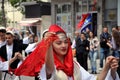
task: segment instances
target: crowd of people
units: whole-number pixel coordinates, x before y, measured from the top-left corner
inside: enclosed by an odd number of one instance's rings
[[[72,48],[73,50],[76,49],[76,56],[77,60],[82,67],[84,67],[85,70],[88,70],[87,60],[89,56],[89,58],[91,63],[91,73],[93,74],[97,74],[97,68],[96,61],[99,55],[100,61],[99,70],[102,70],[104,62],[103,62],[105,58],[105,61],[107,57],[111,55],[119,59],[120,57],[120,30],[119,30],[120,28],[116,27],[113,27],[112,29],[112,33],[109,33],[108,31],[108,27],[103,27],[103,29],[100,35],[97,36],[95,36],[95,34],[87,28],[86,32],[79,33],[78,31],[75,32],[75,36],[76,35],[74,40],[73,41]],[[120,71],[118,67],[118,72],[120,76]],[[98,37],[100,37],[100,39],[96,37],[100,36]],[[97,53],[99,52],[100,54]],[[83,37],[84,35],[84,39]]]
[[[80,33],[78,31],[74,32],[76,33],[75,39],[71,46],[71,40],[67,36],[67,34],[60,26],[56,25],[51,25],[48,29],[43,32],[43,36],[42,40],[38,43],[38,38],[36,35],[30,34],[27,30],[25,36],[19,35],[10,30],[6,30],[6,29],[1,27],[0,30],[0,70],[3,74],[4,72],[4,77],[0,77],[1,78],[5,80],[5,75],[7,75],[11,74],[16,76],[14,77],[21,76],[30,76],[35,77],[35,80],[120,80],[119,75],[119,67],[120,48],[120,34],[118,30],[113,28],[112,35],[108,33],[108,28],[106,27],[103,28],[103,31],[100,36],[100,40],[95,36],[93,32],[88,29],[86,31],[88,32],[84,32]],[[102,68],[102,70],[98,76],[92,74],[97,74],[96,60],[97,58],[99,46],[100,44],[100,68]],[[88,64],[87,62],[88,56],[91,62],[91,73],[88,72]],[[75,61],[73,55],[72,50],[75,49],[76,51],[75,55],[76,59]],[[22,53],[23,51],[26,53],[26,57],[23,57]],[[105,56],[105,63],[103,66],[103,60]],[[111,56],[110,53],[110,49],[113,51]]]
[[[21,62],[24,60],[22,54],[23,50],[25,51],[26,55],[26,57],[29,53],[27,52],[30,52],[26,50],[29,45],[34,43],[38,42],[38,37],[32,34],[28,33],[28,31],[26,31],[26,33],[23,38],[21,34],[20,36],[20,33],[14,31],[14,28],[7,29],[3,27],[0,27],[0,64],[1,62],[0,67],[0,71],[3,71],[1,72],[0,73],[0,80],[5,80],[5,76],[9,75],[9,73],[13,73],[20,63]],[[34,48],[35,46],[37,44],[34,44]],[[3,75],[1,74],[2,72],[3,74]]]

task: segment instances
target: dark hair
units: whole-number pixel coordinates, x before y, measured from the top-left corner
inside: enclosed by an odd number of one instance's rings
[[[10,33],[6,33],[6,35],[10,35],[14,37],[14,35]]]
[[[49,31],[45,31],[42,36],[44,38],[46,33]]]
[[[56,34],[64,33],[65,35],[65,33],[61,31],[57,31],[59,32],[56,32]]]
[[[90,36],[90,32],[92,32],[93,36],[94,39],[95,35],[94,34],[91,30],[89,33],[89,38],[92,38]]]
[[[112,31],[112,34],[114,39],[117,46],[118,47],[120,47],[120,35],[118,31]]]
[[[6,30],[4,29],[0,29],[0,32],[5,33],[6,33]]]
[[[85,35],[85,33],[83,32],[80,33]]]

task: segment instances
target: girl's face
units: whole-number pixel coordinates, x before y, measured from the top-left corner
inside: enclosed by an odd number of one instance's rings
[[[60,38],[56,40],[53,42],[53,48],[58,56],[63,56],[67,54],[68,48],[68,40],[65,34],[64,33],[60,33],[56,35]]]
[[[93,33],[91,32],[89,33],[90,37],[93,37]]]

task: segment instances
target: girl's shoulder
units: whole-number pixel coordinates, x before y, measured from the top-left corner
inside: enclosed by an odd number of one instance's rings
[[[74,58],[73,62],[74,66],[76,66],[80,68],[80,65]]]

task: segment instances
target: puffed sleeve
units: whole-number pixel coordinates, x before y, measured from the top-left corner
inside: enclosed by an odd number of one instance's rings
[[[8,70],[9,66],[8,61],[2,62],[1,60],[0,62],[0,69],[1,71]]]
[[[84,69],[84,68],[80,66],[80,71],[82,79],[83,80],[97,80],[97,76],[96,76],[92,74],[91,74]],[[113,80],[112,76],[111,75],[111,70],[109,70],[105,79],[106,80]],[[119,76],[118,75],[116,71],[116,79],[114,80],[120,80]]]
[[[80,65],[80,75],[81,73],[80,77],[81,75],[81,80],[97,80],[97,76],[93,75],[88,72],[82,67]]]
[[[40,80],[54,80],[55,73],[56,69],[54,70],[52,74],[50,79],[47,79],[46,75],[45,66],[44,64],[43,66],[38,77],[39,77]]]
[[[105,79],[106,80],[113,80],[113,79],[111,75],[111,70],[109,70],[107,75]],[[116,79],[114,80],[120,80],[119,76],[118,75],[116,71]]]

